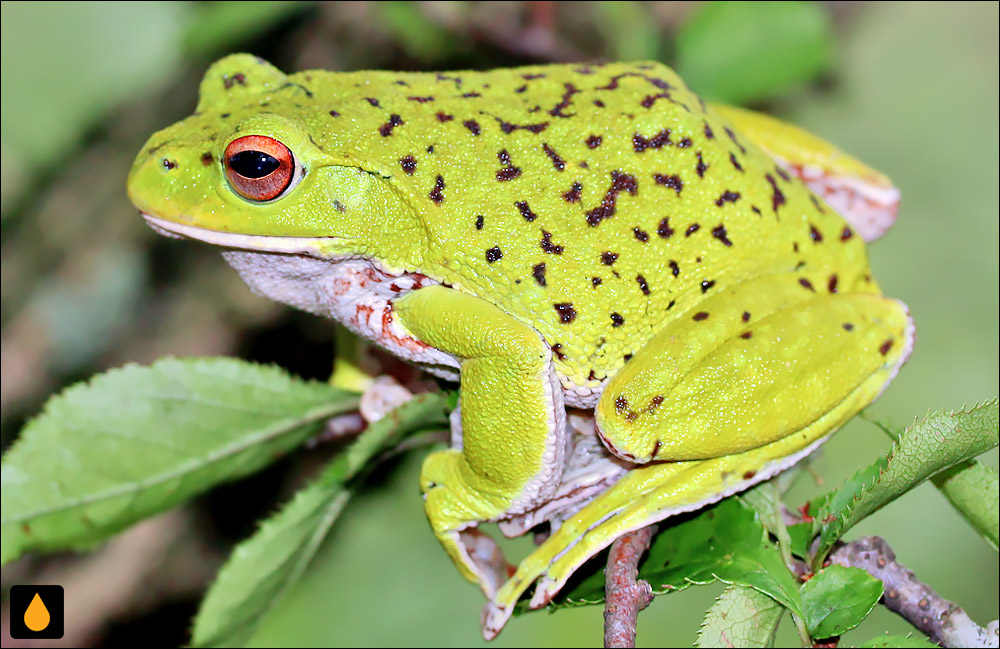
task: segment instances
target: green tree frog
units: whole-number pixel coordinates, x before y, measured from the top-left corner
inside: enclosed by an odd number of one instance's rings
[[[350,330],[443,378],[461,380],[451,448],[430,454],[422,466],[421,487],[431,528],[462,573],[485,593],[484,636],[495,637],[530,586],[532,608],[548,603],[578,566],[626,532],[711,503],[766,479],[807,455],[886,387],[913,349],[914,329],[905,304],[882,296],[869,268],[864,242],[883,234],[895,218],[898,193],[885,177],[800,129],[763,115],[703,102],[672,70],[658,63],[575,64],[441,73],[308,71],[287,75],[252,55],[231,55],[214,64],[203,79],[196,114],[153,135],[138,155],[128,181],[129,196],[151,226],[164,234],[216,244],[254,292],[338,321]],[[548,522],[550,536],[515,567],[477,526],[490,520],[511,536]]]

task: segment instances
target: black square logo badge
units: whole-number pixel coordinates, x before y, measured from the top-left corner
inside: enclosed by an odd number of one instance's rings
[[[60,585],[15,585],[10,588],[10,636],[15,639],[58,639],[64,636],[64,589]]]

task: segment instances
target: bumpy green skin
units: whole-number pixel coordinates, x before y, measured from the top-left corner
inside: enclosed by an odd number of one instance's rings
[[[903,304],[881,297],[869,271],[864,243],[851,226],[737,129],[740,112],[730,112],[731,124],[692,93],[670,69],[655,63],[543,66],[485,72],[422,73],[309,71],[287,76],[255,58],[239,54],[216,63],[203,81],[197,114],[153,136],[139,155],[129,180],[129,194],[140,210],[161,220],[210,232],[257,236],[238,245],[254,249],[260,240],[293,237],[309,255],[333,259],[362,256],[392,271],[424,274],[439,284],[410,292],[392,304],[392,314],[415,340],[453,356],[461,365],[463,448],[430,455],[421,478],[429,517],[437,535],[461,569],[493,599],[484,627],[488,638],[499,630],[521,593],[541,576],[533,605],[544,604],[579,564],[624,532],[746,487],[795,460],[877,396],[906,358],[913,331]],[[563,525],[504,585],[504,570],[477,555],[474,524],[531,510],[549,499],[560,482],[565,405],[594,408],[600,435],[611,452],[636,464],[628,475]],[[287,145],[303,168],[302,180],[285,195],[264,204],[242,199],[229,188],[221,159],[227,143],[248,134],[271,136]],[[773,148],[807,152],[811,166],[830,155],[819,139],[784,144],[799,131],[775,129],[752,122]]]
[[[171,216],[209,228],[255,234],[350,237],[340,249],[370,255],[393,267],[412,269],[484,298],[536,329],[555,348],[557,371],[575,385],[596,387],[646,343],[660,325],[688,311],[704,296],[755,275],[791,270],[801,263],[840,271],[839,288],[847,292],[867,283],[867,257],[861,237],[842,238],[846,225],[841,217],[814,204],[812,194],[721,121],[670,69],[656,63],[531,67],[482,73],[302,72],[268,85],[249,61],[241,70],[247,86],[233,81],[227,98],[223,79],[208,77],[206,84],[215,84],[195,115],[152,139],[146,150],[191,139],[196,146],[173,155],[189,185],[171,187]],[[269,211],[247,204],[227,190],[219,166],[199,163],[205,153],[218,160],[228,140],[263,129],[276,133],[306,164],[355,166],[385,180],[394,195],[357,205],[369,179],[320,178],[307,173],[294,206],[278,200]],[[329,208],[333,199],[347,207],[343,214]],[[217,95],[229,101],[210,107]],[[219,193],[204,196],[205,184]]]

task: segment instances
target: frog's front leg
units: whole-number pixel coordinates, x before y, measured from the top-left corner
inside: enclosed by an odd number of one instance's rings
[[[551,496],[561,473],[566,448],[565,409],[549,348],[536,331],[485,300],[438,285],[412,292],[394,305],[403,326],[420,340],[458,358],[461,364],[461,407],[462,447],[433,453],[424,462],[420,482],[433,531],[465,576],[491,596],[506,577],[506,566],[488,538],[472,529],[479,522],[495,519],[504,514],[520,512]]]

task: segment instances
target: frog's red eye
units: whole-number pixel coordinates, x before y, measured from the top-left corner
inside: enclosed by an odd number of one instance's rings
[[[227,147],[224,154],[226,176],[233,189],[242,196],[252,201],[268,201],[280,196],[290,185],[295,174],[295,163],[290,150],[278,140],[266,136],[250,135],[233,140]]]

